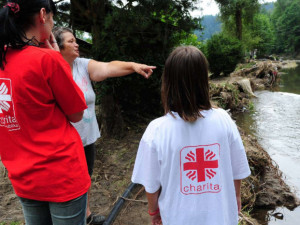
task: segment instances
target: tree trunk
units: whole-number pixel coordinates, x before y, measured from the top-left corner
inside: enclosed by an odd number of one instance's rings
[[[239,6],[236,10],[235,16],[236,28],[236,34],[238,39],[241,40],[242,40],[242,10]]]
[[[121,138],[124,136],[125,132],[125,124],[122,116],[121,111],[119,106],[112,95],[105,95],[101,100],[100,108],[100,112],[98,117],[98,121],[102,136],[107,137]]]

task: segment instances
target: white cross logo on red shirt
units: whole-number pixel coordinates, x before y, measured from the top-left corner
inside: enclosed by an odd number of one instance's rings
[[[6,83],[2,83],[0,86],[0,113],[3,113],[2,109],[3,110],[7,112],[10,108],[10,104],[8,102],[12,101],[11,99],[11,95],[6,94],[8,93],[8,89],[6,85],[4,84]]]

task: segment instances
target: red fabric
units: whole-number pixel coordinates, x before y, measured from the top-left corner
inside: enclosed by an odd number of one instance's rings
[[[65,116],[87,109],[83,94],[73,80],[70,67],[58,52],[51,50],[29,46],[22,50],[8,50],[6,58],[7,62],[4,71],[0,70],[0,153],[1,159],[9,174],[10,179],[16,193],[20,197],[42,201],[63,202],[76,198],[87,192],[90,182],[82,142],[77,132]]]

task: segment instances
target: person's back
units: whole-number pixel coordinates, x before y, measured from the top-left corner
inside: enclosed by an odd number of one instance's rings
[[[87,191],[90,185],[90,179],[85,161],[85,157],[80,137],[70,122],[77,122],[81,119],[86,106],[83,94],[72,78],[72,74],[69,66],[57,51],[58,47],[51,31],[53,27],[53,16],[56,11],[55,5],[52,0],[20,0],[7,2],[0,10],[0,140],[1,144],[0,153],[1,161],[8,171],[8,175],[17,196],[22,206],[26,225],[33,225],[40,224],[47,225],[74,224],[85,225],[85,211],[87,199]]]
[[[155,154],[158,160],[158,164],[152,164],[147,173],[143,174],[144,177],[157,176],[157,186],[161,185],[162,189],[159,198],[160,211],[164,225],[190,224],[229,225],[237,224],[237,210],[234,185],[232,180],[243,178],[249,174],[249,169],[247,164],[243,164],[243,167],[236,168],[236,163],[244,162],[246,160],[241,141],[235,142],[239,136],[235,126],[228,115],[223,109],[213,109],[200,112],[205,118],[199,118],[196,122],[192,123],[186,122],[175,113],[175,118],[169,114],[150,123],[141,141],[141,145],[148,145],[156,149],[155,153],[148,152],[144,149],[144,153],[137,158],[137,162],[141,162],[145,163],[141,158],[151,158]],[[134,181],[138,183],[140,178],[139,171],[135,170],[133,174]],[[143,166],[136,164],[136,168]]]
[[[206,59],[199,50],[193,47],[179,47],[172,52],[166,63],[162,85],[162,100],[165,109],[166,115],[151,122],[147,128],[141,140],[131,181],[144,185],[147,193],[149,208],[152,224],[160,224],[159,211],[163,225],[238,225],[238,212],[240,208],[240,194],[239,190],[240,180],[248,176],[250,172],[242,142],[236,126],[224,109],[212,108],[209,101]]]
[[[45,201],[65,201],[84,193],[89,184],[89,179],[86,175],[85,160],[79,135],[67,119],[66,115],[78,110],[81,105],[77,107],[69,106],[74,104],[68,94],[76,92],[78,88],[71,82],[64,82],[71,79],[69,66],[63,59],[59,53],[52,50],[42,49],[32,46],[28,46],[21,50],[9,48],[6,57],[7,63],[4,70],[0,70],[1,104],[0,142],[3,143],[0,151],[1,159],[9,172],[10,179],[18,196],[26,198],[32,198],[32,192],[37,199]],[[72,164],[72,174],[65,166]],[[58,186],[61,186],[60,197],[57,196]],[[38,178],[39,182],[28,182]],[[69,186],[62,185],[70,182]],[[63,96],[67,94],[69,100]],[[64,93],[66,89],[69,93]]]

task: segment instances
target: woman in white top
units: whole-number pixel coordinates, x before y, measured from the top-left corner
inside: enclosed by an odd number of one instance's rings
[[[149,214],[151,218],[152,224],[177,225],[238,225],[238,213],[241,208],[241,199],[240,190],[241,180],[249,176],[250,172],[243,144],[236,126],[228,114],[222,109],[212,107],[209,99],[208,66],[207,60],[201,51],[192,46],[177,47],[170,55],[166,61],[162,80],[162,101],[165,112],[164,116],[156,119],[149,124],[140,142],[131,182],[143,184],[147,193]]]
[[[127,75],[135,72],[140,74],[146,78],[148,78],[156,67],[132,62],[114,61],[107,63],[84,58],[79,58],[79,45],[78,45],[71,29],[63,27],[56,27],[53,32],[62,55],[71,67],[73,73],[73,77],[78,86],[80,87],[84,94],[88,108],[84,112],[83,119],[77,123],[72,123],[80,135],[84,146],[90,177],[93,172],[95,153],[95,149],[94,144],[100,136],[99,130],[95,113],[95,94],[92,85],[92,81],[99,82],[111,77],[118,77]],[[102,224],[105,220],[104,216],[92,214],[89,207],[89,198],[88,196],[87,213],[87,223],[92,224]]]

